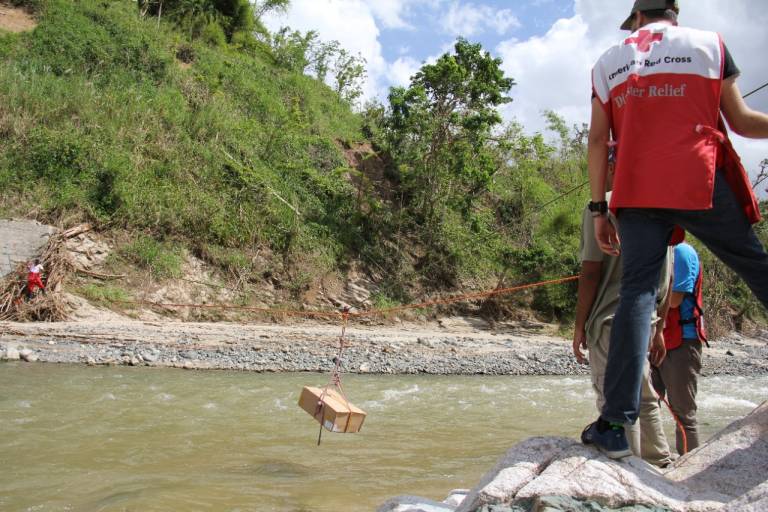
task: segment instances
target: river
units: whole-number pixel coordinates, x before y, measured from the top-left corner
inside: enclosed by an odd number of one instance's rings
[[[370,511],[390,497],[401,494],[415,494],[442,500],[452,488],[471,488],[508,448],[530,435],[576,435],[595,416],[593,395],[587,377],[346,376],[343,383],[351,401],[369,413],[360,434],[323,434],[321,446],[316,446],[318,425],[295,404],[302,386],[325,384],[327,375],[187,371],[170,369],[9,363],[0,364],[0,511],[244,511],[325,512]],[[768,377],[705,377],[700,383],[700,422],[704,439],[758,405],[768,394]],[[664,411],[669,437],[675,432],[668,412]]]

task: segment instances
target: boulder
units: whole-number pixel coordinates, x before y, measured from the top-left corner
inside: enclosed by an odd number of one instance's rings
[[[454,508],[459,506],[465,500],[467,496],[470,492],[470,489],[453,489],[449,494],[449,496],[442,502]]]

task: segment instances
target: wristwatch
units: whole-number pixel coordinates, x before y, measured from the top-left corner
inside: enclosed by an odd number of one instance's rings
[[[607,214],[608,209],[608,205],[607,201],[603,201],[595,202],[590,201],[588,205],[589,211],[593,213],[593,216],[601,216]]]

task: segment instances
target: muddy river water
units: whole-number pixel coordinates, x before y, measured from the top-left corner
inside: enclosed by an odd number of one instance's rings
[[[325,434],[317,447],[318,424],[295,404],[302,386],[325,384],[327,375],[259,373],[16,363],[0,363],[0,511],[229,511],[336,512],[373,510],[390,496],[412,494],[442,500],[452,488],[471,488],[506,450],[520,440],[533,435],[577,436],[594,415],[594,399],[587,377],[346,376],[343,383],[351,401],[369,413],[360,434]],[[703,378],[700,384],[700,426],[704,440],[736,418],[744,415],[768,397],[768,377],[722,377]],[[668,412],[663,411],[670,437],[674,426]]]

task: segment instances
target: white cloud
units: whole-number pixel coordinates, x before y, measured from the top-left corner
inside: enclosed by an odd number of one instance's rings
[[[513,102],[504,108],[505,117],[518,119],[528,131],[541,131],[544,127],[541,110],[552,109],[564,116],[569,123],[589,122],[590,74],[592,66],[601,53],[624,34],[617,29],[629,12],[630,1],[626,1],[626,11],[618,9],[615,0],[576,0],[574,17],[558,20],[545,35],[521,41],[512,39],[499,44],[497,51],[504,61],[503,67],[507,75],[515,79],[518,84],[512,89]],[[768,40],[764,28],[768,22],[768,10],[750,8],[749,0],[680,0],[680,25],[720,31],[742,73],[739,83],[744,93],[768,81],[762,56]],[[733,135],[733,139],[747,169],[754,173],[762,159],[768,157],[768,141],[752,141]],[[768,90],[763,90],[748,100],[751,107],[768,112]]]
[[[497,9],[484,5],[478,5],[471,3],[464,4],[454,0],[442,20],[445,31],[453,35],[462,36],[472,36],[483,32],[487,29],[493,29],[498,35],[504,35],[510,30],[520,26],[520,22],[509,9]]]
[[[408,0],[377,0],[379,1],[368,2],[374,15],[380,20],[385,28],[394,28],[398,29],[413,28],[404,18],[406,7]]]
[[[572,18],[558,20],[544,36],[531,38],[524,41],[511,41],[500,44],[497,50],[503,60],[503,68],[506,75],[514,78],[517,84],[512,90],[513,102],[504,108],[507,117],[515,117],[530,131],[543,131],[544,123],[540,113],[545,109],[555,110],[572,122],[588,122],[590,102],[590,70],[601,49],[583,44],[589,39],[589,27],[583,18],[578,15]]]
[[[410,82],[410,78],[419,70],[422,64],[418,61],[410,57],[400,57],[389,66],[388,78],[392,85],[397,86],[408,86]]]

